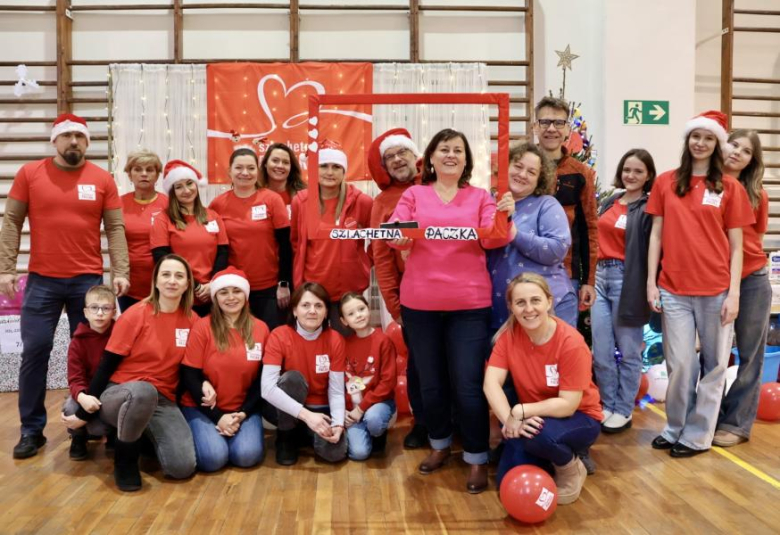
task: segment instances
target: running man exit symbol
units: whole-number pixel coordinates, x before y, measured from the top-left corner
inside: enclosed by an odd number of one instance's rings
[[[625,100],[623,110],[623,125],[645,125],[649,124],[658,125],[669,125],[669,101],[649,101],[641,100],[637,101]]]

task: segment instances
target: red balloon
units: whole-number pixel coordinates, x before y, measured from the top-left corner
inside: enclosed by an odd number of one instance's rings
[[[556,508],[558,500],[557,487],[551,476],[545,471],[535,465],[521,465],[511,469],[503,478],[500,488],[500,499],[508,514],[517,520],[524,523],[536,523],[544,521],[552,515]]]
[[[386,326],[385,333],[393,343],[396,349],[398,355],[408,356],[408,350],[403,339],[402,329],[396,322],[392,321]]]
[[[400,414],[411,414],[411,412],[407,389],[407,378],[404,374],[403,376],[398,376],[395,391],[395,400],[397,408],[397,412]]]
[[[638,403],[642,399],[643,399],[648,392],[649,388],[649,381],[647,375],[643,373],[641,376],[641,379],[639,387],[635,400]]]
[[[396,376],[406,376],[407,373],[408,359],[406,356],[398,355],[396,359]]]
[[[761,388],[757,416],[758,418],[765,421],[775,421],[780,420],[780,382],[764,383]]]

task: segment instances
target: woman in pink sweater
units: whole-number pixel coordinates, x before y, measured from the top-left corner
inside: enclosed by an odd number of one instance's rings
[[[510,218],[514,211],[514,202],[509,192],[497,204],[486,190],[468,185],[474,162],[466,137],[456,130],[446,129],[435,135],[426,149],[423,158],[422,185],[407,188],[389,221],[417,221],[420,227],[457,227],[461,229],[493,228],[489,239],[476,239],[475,233],[467,231],[431,231],[429,239],[413,241],[407,238],[394,241],[391,246],[410,251],[400,289],[401,314],[420,379],[424,410],[433,451],[419,466],[420,473],[429,474],[442,467],[450,456],[453,426],[451,413],[452,401],[456,404],[466,463],[472,465],[466,488],[471,494],[486,490],[489,430],[487,402],[482,391],[485,362],[490,352],[491,281],[486,266],[485,249],[506,245],[516,232]]]

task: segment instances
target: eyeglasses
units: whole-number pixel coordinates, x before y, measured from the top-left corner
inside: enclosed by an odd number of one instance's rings
[[[112,305],[106,305],[102,306],[92,304],[94,305],[89,305],[85,307],[88,311],[94,314],[98,314],[99,313],[104,314],[108,314],[114,311],[115,307]]]
[[[386,164],[392,161],[397,158],[405,159],[411,152],[408,148],[404,148],[393,154],[384,154],[383,160]]]
[[[541,119],[536,122],[544,129],[550,128],[550,125],[554,125],[557,130],[562,130],[568,124],[568,120],[558,119],[554,120],[550,119]]]

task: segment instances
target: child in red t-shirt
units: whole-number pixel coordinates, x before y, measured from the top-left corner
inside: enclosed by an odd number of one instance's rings
[[[101,402],[95,397],[86,393],[100,361],[113,329],[115,313],[115,296],[111,288],[104,285],[92,286],[86,293],[84,312],[87,323],[79,324],[69,345],[67,363],[68,386],[70,394],[63,407],[64,416],[73,416],[80,407],[89,413],[94,413],[100,410]],[[77,461],[86,460],[88,456],[87,443],[88,435],[97,436],[109,435],[111,429],[98,418],[94,418],[84,427],[68,430],[71,437],[71,444],[69,452],[70,459]]]
[[[510,281],[507,290],[507,300],[511,314],[496,336],[496,342],[485,373],[484,392],[493,411],[502,423],[505,446],[497,472],[497,486],[511,468],[524,464],[534,464],[553,471],[558,490],[558,503],[562,505],[576,501],[587,476],[586,467],[575,452],[587,451],[599,435],[602,415],[598,390],[591,378],[592,357],[589,348],[577,330],[551,314],[553,307],[553,296],[544,278],[536,273],[522,273]],[[510,371],[520,403],[511,407],[502,388]]]
[[[371,327],[369,305],[362,295],[349,291],[340,300],[340,316],[342,322],[356,333],[346,339],[346,379],[347,407],[346,420],[349,458],[353,460],[365,460],[373,453],[383,453],[386,446],[388,425],[396,410],[393,393],[396,385],[396,352],[392,341],[380,331]]]

